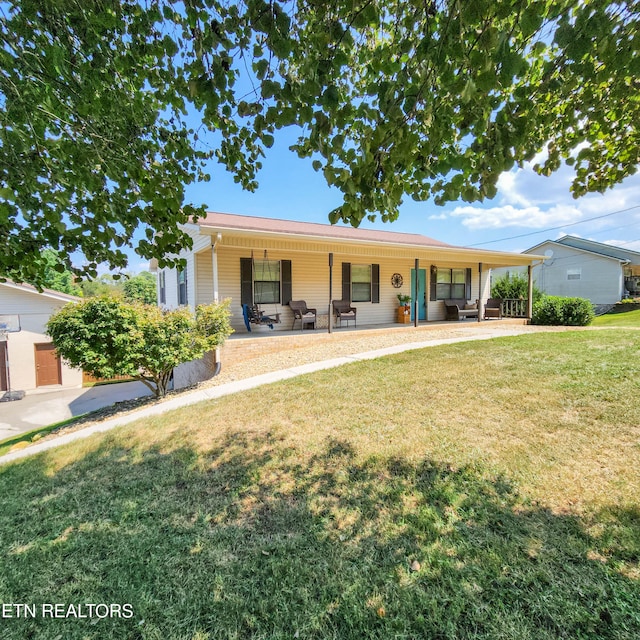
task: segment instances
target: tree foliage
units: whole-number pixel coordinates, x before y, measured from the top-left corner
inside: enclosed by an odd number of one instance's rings
[[[42,256],[44,262],[44,266],[42,286],[49,289],[76,296],[82,296],[83,292],[81,287],[76,281],[74,274],[61,263],[56,252],[51,249],[44,249]]]
[[[529,294],[528,285],[528,277],[521,273],[510,273],[495,279],[492,283],[491,288],[491,297],[505,299],[527,299]],[[543,295],[535,284],[533,286],[533,302],[537,301]]]
[[[366,216],[394,220],[403,199],[472,202],[494,197],[498,175],[546,150],[538,170],[548,176],[565,162],[574,166],[573,194],[604,190],[637,170],[640,148],[637,124],[640,120],[640,16],[636,0],[494,0],[488,3],[453,0],[245,0],[239,3],[222,0],[100,0],[10,0],[0,7],[0,237],[4,250],[0,256],[0,275],[42,284],[41,248],[51,245],[69,267],[72,253],[81,250],[88,261],[75,272],[95,277],[97,264],[105,261],[115,268],[126,266],[125,248],[133,246],[143,258],[158,257],[160,268],[176,262],[169,256],[190,245],[190,237],[177,226],[204,210],[185,201],[185,185],[207,177],[205,162],[215,157],[244,188],[255,189],[260,160],[279,129],[294,125],[301,134],[293,148],[342,193],[343,203],[328,216],[357,226]],[[133,233],[141,226],[145,235],[138,242]],[[189,114],[201,125],[189,127]]]
[[[79,285],[82,290],[83,296],[87,298],[92,297],[106,296],[107,295],[119,297],[123,297],[122,288],[122,278],[115,279],[112,274],[102,274],[96,278],[89,280],[85,279],[80,281]]]
[[[147,271],[126,277],[122,283],[122,290],[124,298],[127,302],[140,302],[146,304],[157,304],[157,296],[156,279],[154,275]]]
[[[49,319],[47,329],[60,356],[73,367],[81,368],[95,377],[110,378],[119,375],[130,376],[143,382],[158,396],[165,396],[172,371],[178,365],[198,358],[221,345],[231,333],[228,302],[199,306],[194,315],[187,307],[165,312],[152,305],[129,304],[117,298],[106,296],[67,305]]]

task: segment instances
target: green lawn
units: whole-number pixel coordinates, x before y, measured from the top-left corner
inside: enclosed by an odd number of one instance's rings
[[[436,347],[313,374],[185,409],[0,468],[0,600],[4,603],[131,604],[132,619],[0,619],[2,638],[15,639],[331,639],[630,639],[640,637],[640,420],[638,416],[640,332],[612,330],[538,334]]]
[[[605,315],[595,317],[593,324],[595,326],[622,327],[640,327],[640,309],[633,309],[635,310],[603,314]]]

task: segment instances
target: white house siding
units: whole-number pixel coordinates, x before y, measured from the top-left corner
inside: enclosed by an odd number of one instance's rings
[[[214,298],[213,273],[212,251],[210,250],[195,254],[195,280],[194,284],[195,296],[194,300],[195,305],[202,304],[207,304],[213,302]]]
[[[157,293],[159,302],[161,299],[160,290],[160,274],[164,272],[165,284],[165,299],[164,304],[160,302],[160,306],[167,309],[173,309],[178,307],[178,295],[177,274],[177,270],[173,268],[158,269],[158,286]]]
[[[533,270],[533,277],[539,289],[549,295],[587,298],[594,304],[611,304],[620,300],[623,294],[623,271],[619,260],[599,255],[592,252],[587,252],[557,243],[551,243],[536,247],[536,253],[542,253],[546,250],[554,251],[542,265],[535,266]],[[580,269],[580,279],[568,279],[568,270]]]
[[[0,284],[0,315],[20,315],[21,332],[9,333],[7,342],[10,380],[11,389],[31,392],[37,388],[36,379],[35,344],[51,343],[51,338],[46,333],[46,324],[50,316],[65,305],[68,301],[52,299],[36,292],[21,290]],[[61,385],[54,388],[78,388],[82,386],[82,370],[72,369],[61,362]]]
[[[194,301],[197,297],[196,284],[196,262],[194,256],[198,251],[207,250],[211,247],[212,240],[211,236],[200,234],[197,226],[193,225],[186,225],[182,228],[193,239],[193,244],[190,250],[181,252],[179,257],[186,259],[187,285],[187,301],[189,306],[194,307]],[[164,304],[160,303],[163,308],[172,309],[179,307],[178,298],[178,274],[180,270],[175,268],[157,268],[157,292],[158,300],[161,300],[160,291],[160,274],[164,272],[165,276],[165,300]]]

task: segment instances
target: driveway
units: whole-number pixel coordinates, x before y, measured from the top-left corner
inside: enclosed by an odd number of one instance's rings
[[[150,390],[142,382],[134,381],[78,389],[55,391],[27,395],[21,400],[0,403],[0,441],[15,435],[62,421],[66,419],[109,406],[115,403],[140,397],[150,395]]]

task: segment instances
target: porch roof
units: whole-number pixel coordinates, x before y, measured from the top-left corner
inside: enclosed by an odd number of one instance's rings
[[[481,262],[487,266],[510,266],[529,265],[534,262],[544,260],[544,256],[475,249],[451,245],[420,234],[364,229],[342,226],[213,212],[209,212],[192,225],[202,234],[213,235],[219,233],[240,236],[257,238],[288,239],[319,244],[367,245],[373,248],[393,248],[403,250],[409,255],[419,257],[427,251],[450,261]]]

